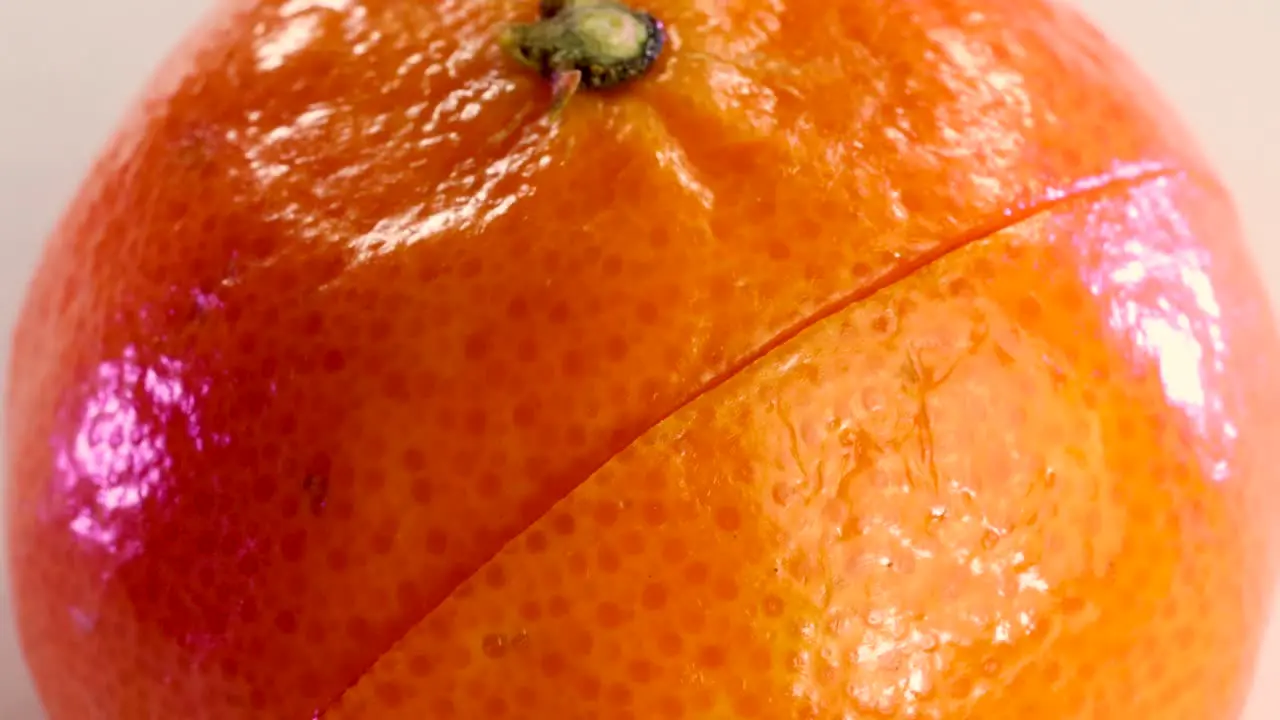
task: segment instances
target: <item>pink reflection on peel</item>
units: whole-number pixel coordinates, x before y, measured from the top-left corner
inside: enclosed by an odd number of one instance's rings
[[[1225,387],[1225,345],[1221,324],[1222,311],[1211,280],[1208,254],[1196,241],[1172,194],[1172,185],[1180,180],[1167,177],[1149,181],[1133,188],[1127,196],[1126,223],[1103,228],[1104,243],[1088,286],[1095,295],[1108,296],[1108,324],[1129,338],[1137,350],[1155,362],[1166,399],[1187,418],[1195,434],[1211,441],[1197,444],[1206,474],[1217,482],[1228,479],[1230,468],[1228,453],[1238,436],[1223,394],[1215,388]],[[1137,225],[1152,218],[1157,218],[1151,228]]]
[[[68,526],[78,538],[94,545],[122,562],[142,552],[140,537],[127,531],[132,515],[146,500],[154,495],[173,462],[166,448],[164,429],[176,420],[192,438],[200,438],[194,398],[182,382],[183,368],[178,361],[163,357],[145,366],[131,347],[117,360],[100,363],[88,398],[84,399],[74,431],[56,447],[55,460],[59,493],[70,504],[71,516]]]

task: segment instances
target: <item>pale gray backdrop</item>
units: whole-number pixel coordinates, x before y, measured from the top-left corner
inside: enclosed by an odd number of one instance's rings
[[[212,0],[0,0],[0,358],[7,358],[11,328],[20,297],[45,234],[64,207],[90,161],[155,65]],[[1280,85],[1280,3],[1275,0],[1075,0],[1154,75],[1194,125],[1240,200],[1255,251],[1275,297],[1280,298]],[[8,584],[0,580],[0,720],[38,720],[41,714],[20,661],[8,612]],[[1247,720],[1280,720],[1280,622],[1275,622]]]

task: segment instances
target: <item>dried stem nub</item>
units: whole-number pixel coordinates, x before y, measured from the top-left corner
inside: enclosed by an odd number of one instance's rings
[[[537,71],[551,81],[553,90],[552,115],[558,114],[578,89],[595,90],[619,86],[643,76],[653,66],[665,43],[665,30],[661,22],[647,12],[635,10],[615,0],[540,0],[540,19],[530,23],[513,24],[505,29],[500,39],[501,46],[518,62]]]

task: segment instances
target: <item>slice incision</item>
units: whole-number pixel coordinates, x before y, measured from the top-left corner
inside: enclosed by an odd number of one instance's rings
[[[590,717],[606,710],[613,717],[813,718],[849,711],[887,717],[1092,717],[1107,713],[1202,715],[1243,698],[1241,639],[1260,621],[1260,594],[1247,581],[1264,566],[1263,545],[1238,536],[1266,506],[1250,437],[1228,439],[1205,431],[1164,381],[1163,356],[1108,313],[1099,296],[1155,314],[1189,316],[1186,342],[1210,344],[1214,330],[1195,292],[1174,274],[1100,282],[1136,240],[1150,256],[1176,257],[1187,246],[1212,246],[1230,210],[1184,178],[1156,178],[1061,204],[970,244],[805,329],[646,432],[511,542],[379,660],[325,717],[331,720],[358,718]],[[1220,400],[1249,378],[1205,374],[1205,393]],[[1206,281],[1228,307],[1241,297],[1204,267]],[[1222,602],[1222,588],[1240,588],[1239,602]],[[1222,411],[1244,416],[1257,409],[1228,403]],[[1231,482],[1215,482],[1210,472],[1226,467]],[[1062,697],[1049,691],[1063,683],[1074,690]]]

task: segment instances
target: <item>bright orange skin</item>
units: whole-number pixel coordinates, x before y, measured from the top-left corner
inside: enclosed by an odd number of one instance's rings
[[[24,646],[51,718],[519,719],[1232,718],[1243,701],[1275,568],[1280,487],[1271,454],[1280,438],[1280,345],[1228,200],[1177,121],[1131,66],[1073,13],[1027,0],[651,1],[673,37],[653,75],[618,92],[574,97],[557,126],[542,119],[548,86],[503,58],[491,40],[499,24],[532,16],[533,0],[260,0],[219,11],[115,141],[52,240],[17,331],[8,432],[10,558]]]

